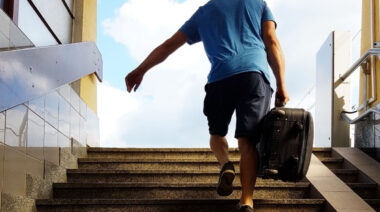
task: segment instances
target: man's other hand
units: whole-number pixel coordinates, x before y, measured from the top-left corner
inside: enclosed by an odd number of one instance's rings
[[[129,92],[133,91],[132,90],[136,91],[141,83],[143,79],[145,72],[142,71],[138,69],[136,69],[131,72],[125,77],[125,81],[128,93]]]
[[[285,88],[278,88],[276,92],[275,101],[275,106],[278,107],[284,107],[287,103],[290,100],[286,90]]]

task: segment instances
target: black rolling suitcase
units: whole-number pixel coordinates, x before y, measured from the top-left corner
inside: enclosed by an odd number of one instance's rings
[[[289,181],[296,182],[302,179],[306,175],[310,162],[313,144],[313,121],[310,113],[302,109],[278,108],[274,108],[264,117],[261,139],[257,146],[259,157],[259,165],[258,176],[267,179],[278,179],[284,181]]]

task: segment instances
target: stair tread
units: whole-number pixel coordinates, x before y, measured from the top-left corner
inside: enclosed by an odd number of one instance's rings
[[[160,205],[183,204],[236,204],[238,200],[236,199],[194,199],[186,200],[182,199],[162,200],[157,199],[143,200],[119,199],[40,199],[35,201],[37,205],[92,205],[96,204],[109,205],[151,205],[156,204]],[[301,205],[307,205],[324,204],[325,200],[323,199],[255,199],[255,205],[273,204],[292,205],[296,204]]]
[[[122,169],[118,170],[112,169],[68,169],[67,172],[69,174],[158,174],[209,174],[219,174],[219,170],[138,170]],[[236,174],[239,174],[238,170],[237,172],[236,170]]]
[[[331,148],[319,147],[314,147],[312,150],[312,152],[330,152],[333,150]]]
[[[332,172],[336,174],[357,174],[360,172],[356,169],[331,169]]]
[[[218,163],[216,159],[168,159],[164,158],[158,159],[143,159],[113,158],[80,158],[79,157],[78,162],[83,163]],[[232,159],[229,161],[234,162],[239,162],[239,159]]]
[[[368,199],[366,198],[364,199],[367,203],[372,204],[380,205],[380,199]]]
[[[377,188],[377,184],[375,183],[364,183],[360,182],[356,183],[351,182],[349,183],[345,183],[351,188],[364,188],[362,189],[367,188],[367,189],[370,188]]]
[[[212,153],[211,149],[209,148],[89,148],[87,149],[88,153],[95,152],[145,152],[156,153],[160,153],[165,152],[163,153],[178,152],[195,152],[208,153]],[[229,148],[229,152],[238,152],[238,148]]]
[[[171,183],[54,183],[54,188],[213,188],[213,190],[216,186],[216,184],[208,183],[183,183],[179,184]],[[258,188],[308,188],[311,184],[307,182],[299,182],[297,183],[257,183],[255,187]],[[237,184],[233,186],[236,188],[241,188],[241,186]]]
[[[333,157],[322,157],[318,159],[322,162],[343,162],[344,160],[343,158]]]

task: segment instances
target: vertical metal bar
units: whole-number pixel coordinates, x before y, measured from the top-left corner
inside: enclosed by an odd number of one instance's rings
[[[375,62],[375,58],[372,54],[372,56],[370,56],[370,68],[371,92],[371,96],[368,100],[368,104],[370,104],[376,101],[376,79]],[[376,32],[375,27],[375,0],[371,0],[370,3],[370,47],[371,49],[374,48],[375,32]]]
[[[367,87],[368,89],[367,80],[367,74],[366,72],[368,71],[364,70],[363,69],[364,73],[364,81],[363,85],[364,87],[363,91],[364,89],[363,100],[363,112],[367,111]]]

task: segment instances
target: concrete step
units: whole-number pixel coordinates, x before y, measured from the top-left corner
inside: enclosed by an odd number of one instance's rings
[[[380,198],[378,199],[364,199],[374,210],[378,212],[379,210],[380,212]]]
[[[215,159],[214,155],[209,148],[88,148],[88,158],[110,158],[139,159]],[[229,149],[229,155],[231,159],[238,159],[240,156],[238,149]]]
[[[104,170],[82,169],[68,169],[67,172],[67,182],[72,183],[116,183],[145,182],[174,183],[186,183],[190,182],[197,183],[216,183],[218,179],[219,175],[219,171],[213,170],[202,171],[198,170]],[[237,171],[234,183],[240,183],[239,174]]]
[[[39,212],[53,212],[57,211],[64,212],[97,212],[101,211],[114,212],[127,211],[140,212],[172,212],[176,211],[187,212],[231,212],[236,211],[237,199],[229,200],[202,199],[200,200],[195,199],[193,200],[129,200],[125,199],[113,200],[103,200],[97,199],[89,200],[67,199],[52,199],[48,200],[37,200],[36,204]],[[276,200],[274,199],[268,200],[259,199],[255,201],[255,207],[257,212],[263,211],[294,212],[298,212],[302,211],[309,212],[315,212],[323,210],[325,200],[321,199],[282,199]]]
[[[377,184],[375,183],[348,183],[346,184],[362,198],[365,199],[373,199],[377,198]]]
[[[331,157],[322,157],[318,159],[326,166],[330,169],[341,169],[345,168],[343,166],[344,160],[343,158]]]
[[[86,183],[58,183],[53,185],[54,198],[75,199],[149,199],[220,199],[220,196],[216,192],[216,184],[206,184],[184,183],[180,184],[144,183],[98,183],[94,184]],[[307,198],[308,192],[310,187],[310,183],[258,183],[255,187],[254,199],[298,199]],[[226,198],[231,199],[238,199],[241,195],[241,185],[234,185],[234,192]]]
[[[105,170],[83,169],[68,169],[67,172],[67,182],[72,183],[118,183],[143,182],[150,183],[152,182],[159,183],[216,183],[219,177],[219,170]],[[267,183],[282,182],[278,180],[264,179],[258,178],[256,182],[263,182]],[[240,183],[240,174],[237,170],[236,175],[234,182],[236,183]],[[303,182],[308,180],[304,179]]]
[[[359,176],[359,171],[356,169],[331,169],[332,172],[336,175],[343,181],[346,183],[351,183],[358,182],[359,179],[358,174]]]
[[[175,170],[220,170],[220,166],[216,159],[125,159],[121,158],[117,159],[107,158],[85,158],[81,159],[78,159],[78,165],[80,169],[113,169],[122,170],[126,169],[131,170],[152,170],[156,169]],[[235,159],[231,160],[234,164],[236,170],[239,170],[239,159]]]
[[[332,155],[332,149],[330,148],[313,148],[313,151],[312,151],[315,156],[319,158],[324,158],[333,156]]]

